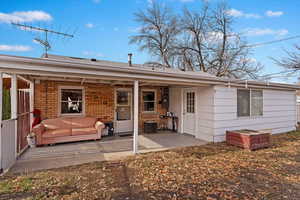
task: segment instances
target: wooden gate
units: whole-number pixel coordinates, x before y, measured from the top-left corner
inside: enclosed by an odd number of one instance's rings
[[[20,153],[28,146],[26,137],[30,132],[30,92],[27,90],[18,90],[18,97],[17,120],[17,153]]]

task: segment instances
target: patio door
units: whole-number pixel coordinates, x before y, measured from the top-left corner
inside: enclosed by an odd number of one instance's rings
[[[183,112],[183,132],[192,135],[196,136],[196,91],[192,89],[185,89],[183,92],[183,107],[184,105]]]
[[[115,113],[115,132],[120,134],[125,133],[129,133],[133,131],[133,118],[132,113],[133,115],[132,108],[132,89],[125,88],[121,88],[116,90],[115,99],[115,106],[116,104]]]

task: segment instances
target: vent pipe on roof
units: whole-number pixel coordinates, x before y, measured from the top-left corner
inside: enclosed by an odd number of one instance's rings
[[[132,66],[132,58],[133,54],[131,53],[129,53],[128,56],[128,62],[129,66]]]

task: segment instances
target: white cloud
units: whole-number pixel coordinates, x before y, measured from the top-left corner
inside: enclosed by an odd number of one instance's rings
[[[262,17],[261,16],[257,14],[249,13],[245,13],[242,11],[235,9],[231,9],[227,11],[227,14],[233,17],[242,17],[249,18],[253,18],[257,19]]]
[[[286,29],[282,29],[276,30],[268,28],[262,28],[264,29],[258,28],[251,28],[253,29],[248,29],[245,31],[247,36],[263,36],[268,35],[283,36],[288,34],[288,30]]]
[[[18,45],[0,45],[0,51],[16,52],[21,52],[30,51],[31,49],[31,47],[30,46]]]
[[[268,10],[270,11],[266,11],[265,15],[269,17],[278,17],[283,15],[284,13],[281,11],[274,11]]]
[[[93,57],[91,56],[99,57],[103,57],[105,56],[101,53],[90,51],[84,51],[81,53],[85,56],[88,56]]]
[[[243,16],[243,12],[235,9],[231,9],[227,11],[227,14],[234,17],[242,17]]]
[[[92,23],[87,23],[85,26],[88,28],[93,28],[94,26],[94,24]]]
[[[1,13],[0,11],[0,24],[2,21],[2,23],[21,22],[25,22],[44,21],[48,21],[52,20],[52,16],[49,14],[43,11],[15,11],[17,12],[7,13]]]

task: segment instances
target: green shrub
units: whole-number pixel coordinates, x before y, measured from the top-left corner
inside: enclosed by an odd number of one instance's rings
[[[11,103],[10,90],[8,89],[4,89],[3,92],[3,99],[2,110],[3,108],[2,113],[4,115],[2,115],[3,120],[6,120],[11,118]]]

